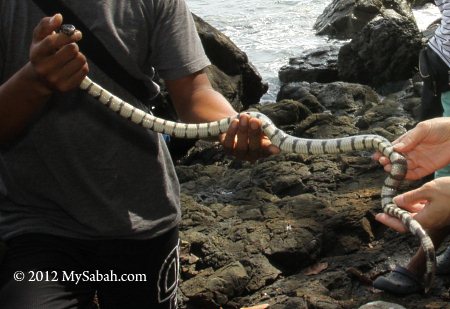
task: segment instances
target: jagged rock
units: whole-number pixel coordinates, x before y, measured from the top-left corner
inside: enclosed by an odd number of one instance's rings
[[[290,125],[295,124],[305,119],[312,114],[311,110],[306,106],[299,101],[291,100],[282,100],[278,102],[273,104],[267,104],[258,106],[257,110],[267,116],[273,121],[275,125],[281,127],[285,125]]]
[[[328,114],[314,114],[309,117],[303,122],[296,126],[293,131],[293,135],[302,137],[307,138],[314,138],[321,139],[334,138],[355,135],[359,132],[357,127],[353,123],[353,119],[347,116],[335,116]]]
[[[374,302],[370,302],[358,308],[361,309],[406,309],[406,308],[400,305],[393,303],[381,301],[376,301]]]
[[[238,111],[252,104],[258,103],[263,94],[267,91],[268,87],[267,83],[263,82],[261,76],[249,61],[246,54],[242,51],[226,36],[199,17],[193,14],[198,32],[206,53],[208,57],[214,66],[209,73],[213,80],[220,80],[220,83],[215,83],[216,88],[228,98],[233,104]],[[214,77],[214,75],[222,75],[223,73],[229,76],[229,80],[225,85],[226,89],[222,89],[222,80]],[[236,108],[241,104],[241,108]],[[219,70],[224,73],[217,72]]]
[[[271,308],[356,308],[370,302],[383,300],[393,302],[412,309],[445,307],[449,278],[441,277],[427,297],[407,296],[398,297],[374,292],[370,285],[374,278],[386,272],[392,264],[405,264],[418,245],[417,239],[409,234],[401,236],[385,228],[373,218],[380,210],[380,190],[386,174],[380,166],[371,159],[372,151],[364,151],[334,155],[307,155],[286,153],[262,159],[253,165],[226,157],[215,145],[195,152],[196,164],[182,164],[175,166],[181,183],[182,219],[180,229],[182,244],[181,261],[182,275],[180,309],[207,308],[237,309],[255,304],[269,303]],[[376,133],[393,140],[415,124],[412,114],[414,102],[420,99],[413,83],[406,83],[400,92],[383,97],[367,86],[341,82],[327,84],[305,83],[288,83],[283,94],[307,98],[315,104],[308,105],[302,100],[288,101],[257,108],[271,114],[281,126],[297,136],[319,138],[340,137],[353,134]],[[304,271],[320,264],[328,265],[315,273]],[[405,190],[419,186],[421,182],[403,184]],[[312,112],[306,118],[300,117],[304,108]],[[207,155],[203,164],[200,158],[202,153]]]
[[[256,69],[248,59],[247,55],[234,44],[229,38],[199,17],[193,14],[198,33],[206,53],[212,64],[205,70],[214,89],[221,93],[231,104],[237,112],[248,108],[250,105],[258,103],[263,94],[267,92],[268,88],[267,82],[263,82],[262,78]],[[149,103],[152,107],[153,114],[165,119],[177,121],[178,118],[172,104],[169,96],[165,88],[163,80],[156,80],[161,86],[161,95],[158,96]],[[194,145],[195,141],[175,138],[172,138],[169,147],[170,152],[174,160],[177,160],[184,156],[189,149]]]
[[[326,84],[301,82],[303,83],[290,83],[282,86],[278,96],[278,100],[287,99],[297,100],[307,107],[312,113],[321,113],[327,110],[331,111],[335,115],[347,114],[359,110],[367,104],[372,103],[377,104],[379,100],[378,94],[369,86],[358,84],[342,82],[335,82]]]
[[[268,88],[267,82],[263,82],[261,76],[253,65],[248,59],[247,55],[234,44],[228,37],[193,13],[194,21],[205,52],[212,64],[206,71],[214,89],[220,92],[231,104],[238,111],[248,108],[250,105],[258,103],[263,94],[267,92]],[[153,113],[163,118],[167,119],[176,120],[177,118],[162,80],[157,81],[161,86],[161,91],[162,95],[153,100],[150,104],[154,107]],[[176,157],[185,153],[187,147],[191,147],[192,143],[180,142],[170,150]]]
[[[357,114],[366,104],[371,103],[377,104],[379,100],[378,94],[371,88],[364,85],[342,82],[335,82],[328,84],[312,84],[312,92],[315,93],[320,103],[328,110],[332,111],[333,115],[338,115],[355,113]]]
[[[392,10],[386,10],[383,15],[373,20],[347,44],[340,49],[338,60],[338,65],[339,75],[344,81],[380,86],[388,82],[409,79],[415,72],[415,68],[418,62],[418,56],[419,52],[422,47],[422,36],[417,28],[416,24],[410,19],[400,15]]]
[[[263,255],[256,255],[251,258],[245,259],[244,258],[241,262],[244,267],[249,275],[250,279],[246,286],[246,290],[252,292],[257,291],[266,286],[273,283],[277,279],[281,276],[281,271],[273,266],[269,261],[268,258]]]
[[[282,83],[297,82],[301,81],[325,83],[338,80],[337,60],[338,56],[339,48],[335,46],[328,46],[326,47],[321,47],[311,51],[307,51],[298,57],[292,58],[289,61],[289,65],[284,66],[280,69],[278,74],[279,78]]]
[[[280,90],[277,96],[277,101],[281,101],[286,99],[295,100],[300,102],[308,108],[311,112],[316,113],[322,112],[326,110],[326,109],[318,100],[316,96],[311,93],[311,87],[310,83],[306,82],[299,83],[290,83],[282,85]]]
[[[255,167],[251,175],[252,185],[259,187],[277,196],[289,196],[301,194],[312,190],[306,186],[304,182],[310,175],[310,171],[303,163],[297,162],[278,162],[270,160],[262,162]]]
[[[211,309],[215,309],[222,305],[226,304],[230,298],[240,296],[245,291],[245,287],[250,280],[250,279],[244,266],[238,262],[234,262],[214,272],[207,271],[206,273],[201,273],[195,277],[182,283],[180,287],[186,297],[190,299],[193,305],[198,306],[197,308]]]
[[[434,0],[408,0],[408,1],[411,5],[413,7],[421,7],[428,3],[433,3],[433,4],[435,3]]]
[[[329,35],[341,39],[347,39],[352,38],[354,34],[358,32],[378,15],[383,13],[386,9],[392,9],[402,16],[413,20],[413,14],[409,3],[405,0],[334,0],[317,19],[314,27],[319,35]]]

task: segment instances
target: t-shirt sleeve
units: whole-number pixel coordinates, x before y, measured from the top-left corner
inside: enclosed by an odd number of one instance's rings
[[[151,38],[151,62],[161,78],[171,80],[181,78],[196,72],[208,66],[210,62],[205,53],[196,29],[192,15],[184,0],[165,0],[163,1],[156,1],[155,12],[151,15],[154,17]]]

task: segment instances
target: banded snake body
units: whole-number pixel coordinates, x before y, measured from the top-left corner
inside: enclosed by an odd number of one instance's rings
[[[360,135],[331,139],[305,139],[292,136],[277,128],[269,118],[260,112],[244,112],[249,116],[261,119],[263,132],[275,146],[279,147],[281,151],[308,155],[333,154],[364,150],[378,150],[392,162],[392,168],[382,187],[381,194],[382,211],[401,220],[412,234],[419,238],[426,257],[426,271],[424,277],[424,288],[427,293],[433,282],[436,264],[435,250],[432,240],[418,222],[412,218],[410,213],[398,207],[393,201],[393,197],[398,194],[398,189],[407,172],[407,161],[402,155],[393,150],[393,146],[386,138],[376,135]],[[168,134],[177,138],[197,139],[213,137],[227,131],[229,126],[234,119],[239,118],[240,114],[213,122],[194,124],[180,123],[166,120],[145,112],[122,100],[92,81],[88,76],[81,83],[80,88],[118,114],[134,123],[158,133]],[[67,35],[72,35],[76,28],[72,25],[63,25],[60,30]]]

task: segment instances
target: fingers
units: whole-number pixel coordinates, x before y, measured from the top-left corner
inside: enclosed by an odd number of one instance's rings
[[[434,215],[430,213],[430,208],[426,206],[423,210],[414,217],[420,224],[424,229],[430,229],[441,228],[442,226],[438,224],[438,221],[434,220],[433,221]]]
[[[416,219],[424,229],[429,229],[433,230],[440,229],[444,228],[450,225],[449,218],[448,209],[443,209],[436,205],[430,203],[426,206],[420,212],[415,215],[414,219]],[[446,208],[448,208],[447,203],[445,203]]]
[[[431,203],[433,196],[433,184],[427,183],[421,187],[404,193],[400,195],[395,197],[393,201],[400,207],[414,214],[414,218],[421,224],[423,228],[428,228],[432,226],[433,222],[432,216],[429,215],[429,209],[430,211],[429,203]],[[397,230],[398,226],[393,228]]]
[[[375,216],[375,219],[381,223],[401,233],[404,233],[408,231],[407,229],[399,219],[395,218],[384,213],[380,213]]]
[[[33,41],[30,50],[30,61],[33,66],[35,72],[38,80],[46,87],[50,90],[67,91],[76,88],[87,74],[89,70],[86,58],[80,51],[76,42],[80,40],[82,36],[81,32],[77,31],[71,36],[56,32],[60,27],[62,23],[62,17],[59,13],[54,16],[43,18],[34,31],[33,36]]]
[[[378,151],[376,152],[372,155],[372,159],[376,161],[379,161],[382,156],[382,154]]]
[[[425,139],[430,129],[430,126],[428,122],[423,122],[418,124],[415,128],[407,132],[402,135],[392,143],[395,151],[405,154],[410,152],[420,143]],[[388,158],[384,156],[379,152],[377,152],[373,155],[373,159],[379,161],[380,164],[384,166],[385,171],[390,172],[392,167]],[[407,178],[411,177],[413,175],[418,173],[416,172],[410,172],[416,168],[415,161],[407,158],[408,173]]]
[[[253,162],[259,158],[267,156],[272,154],[276,154],[280,152],[278,148],[272,144],[268,138],[264,136],[261,127],[262,124],[260,119],[252,118],[248,115],[242,114],[239,118],[234,120],[230,125],[225,135],[219,138],[227,153],[234,155],[236,158]]]
[[[51,86],[59,91],[67,91],[78,86],[89,71],[86,57],[79,52],[78,46],[74,43],[66,45],[56,54],[58,54],[53,64],[54,70],[48,79]]]
[[[86,57],[81,53],[79,52],[78,47],[75,43],[72,43],[63,47],[53,56],[42,60],[34,64],[35,71],[38,77],[46,84],[48,88],[59,91],[67,91],[76,88],[81,82],[87,74],[89,70]]]
[[[82,36],[80,31],[75,31],[73,35],[69,36],[62,33],[57,33],[57,30],[59,30],[62,24],[63,18],[61,14],[57,14],[52,17],[44,17],[40,22],[35,28],[33,32],[32,47],[31,52],[32,56],[39,58],[40,57],[44,57],[55,53],[62,47],[68,44],[76,42],[80,40]]]
[[[225,135],[221,135],[219,138],[221,143],[224,147],[227,152],[230,153],[234,148],[236,137],[237,132],[239,127],[239,121],[238,119],[234,119],[230,124],[227,131]]]
[[[247,153],[249,149],[249,116],[244,114],[242,114],[239,119],[239,128],[237,132],[237,136],[236,143],[234,151],[235,151],[235,155],[239,158],[245,158]]]
[[[430,129],[430,124],[427,122],[420,122],[416,127],[399,137],[395,142],[394,149],[400,152],[408,152],[415,148],[423,139],[425,139]]]
[[[63,19],[61,14],[57,14],[52,17],[46,17],[41,20],[34,30],[33,35],[33,44],[38,45],[35,50],[33,56],[36,57],[44,57],[50,55],[54,53],[62,47],[67,44],[79,41],[82,37],[81,32],[77,30],[71,37],[61,33],[56,33],[59,28],[61,27]]]
[[[248,137],[249,139],[249,151],[252,153],[256,153],[261,150],[261,142],[262,132],[261,125],[262,125],[260,120],[255,118],[250,118],[249,121]]]
[[[270,155],[275,155],[280,153],[281,151],[281,149],[271,143],[269,139],[266,137],[263,138],[262,148],[265,149],[266,149],[266,151],[265,155],[269,156]],[[266,144],[267,144],[267,146],[263,145]]]
[[[35,57],[39,57],[41,58],[53,55],[60,49],[65,46],[69,44],[78,42],[83,37],[80,31],[76,30],[72,36],[68,36],[62,33],[56,33],[48,36],[37,45],[34,55]]]
[[[40,22],[35,28],[33,32],[33,41],[40,41],[42,40],[60,28],[63,19],[61,14],[56,14],[52,17],[47,17],[43,18]]]
[[[405,179],[412,180],[416,180],[421,178],[431,173],[422,166],[416,164],[421,160],[416,158],[416,154],[415,156],[412,152],[408,155],[404,155],[407,160],[407,174],[405,175]],[[377,152],[372,155],[372,158],[380,163],[383,167],[386,172],[389,173],[392,171],[392,165],[389,159],[381,154],[380,152]]]
[[[262,139],[261,120],[254,118],[250,118],[250,116],[244,114],[240,117],[239,122],[239,129],[237,133],[237,141],[235,150],[237,157],[252,162],[256,161],[260,157],[262,156],[262,149],[261,147]]]
[[[247,115],[243,114],[237,119],[233,120],[228,129],[222,143],[228,153],[233,155],[240,159],[253,161],[257,159],[259,150],[261,146],[261,136],[260,121],[257,119],[252,119]]]
[[[413,210],[414,205],[419,203],[423,203],[423,201],[429,201],[431,197],[427,185],[425,185],[421,187],[404,193],[395,197],[393,200],[398,206],[408,211]]]
[[[412,214],[417,221],[421,220],[422,215],[426,210],[426,203],[428,195],[425,190],[421,188],[407,192],[395,197],[394,201],[398,207],[406,210]],[[407,232],[408,231],[405,225],[400,220],[385,213],[375,215],[376,220],[393,229],[401,233]],[[424,222],[419,222],[422,224]]]
[[[406,210],[411,213],[411,215],[425,227],[421,221],[418,220],[424,220],[420,218],[426,210],[427,204],[422,200],[414,202],[409,203],[411,197],[404,197],[404,194],[394,198],[394,202],[401,208]],[[375,216],[376,220],[393,229],[401,233],[407,232],[408,230],[401,220],[384,213],[380,213]],[[415,200],[417,198],[412,197],[412,200]],[[417,193],[412,193],[413,196]],[[414,196],[419,196],[421,195],[419,194]]]

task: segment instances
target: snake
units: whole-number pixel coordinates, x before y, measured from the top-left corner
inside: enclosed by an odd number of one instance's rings
[[[436,257],[433,242],[427,233],[408,211],[402,209],[395,204],[393,199],[398,193],[399,188],[407,172],[407,160],[403,155],[395,151],[392,143],[381,135],[368,134],[329,139],[311,139],[295,137],[276,127],[269,117],[259,112],[248,111],[215,121],[203,123],[181,123],[160,118],[144,111],[128,103],[106,90],[86,76],[81,82],[79,88],[85,91],[91,96],[122,117],[142,127],[158,133],[167,134],[177,138],[198,139],[215,137],[226,132],[233,121],[240,118],[242,113],[260,120],[262,130],[269,140],[283,152],[310,155],[336,154],[360,151],[378,151],[390,160],[392,167],[388,175],[385,179],[381,191],[381,205],[382,211],[400,220],[412,234],[419,238],[421,246],[426,256],[426,269],[423,279],[424,292],[428,292],[433,283],[436,266]],[[76,30],[75,26],[68,24],[63,24],[59,30],[70,37]]]

